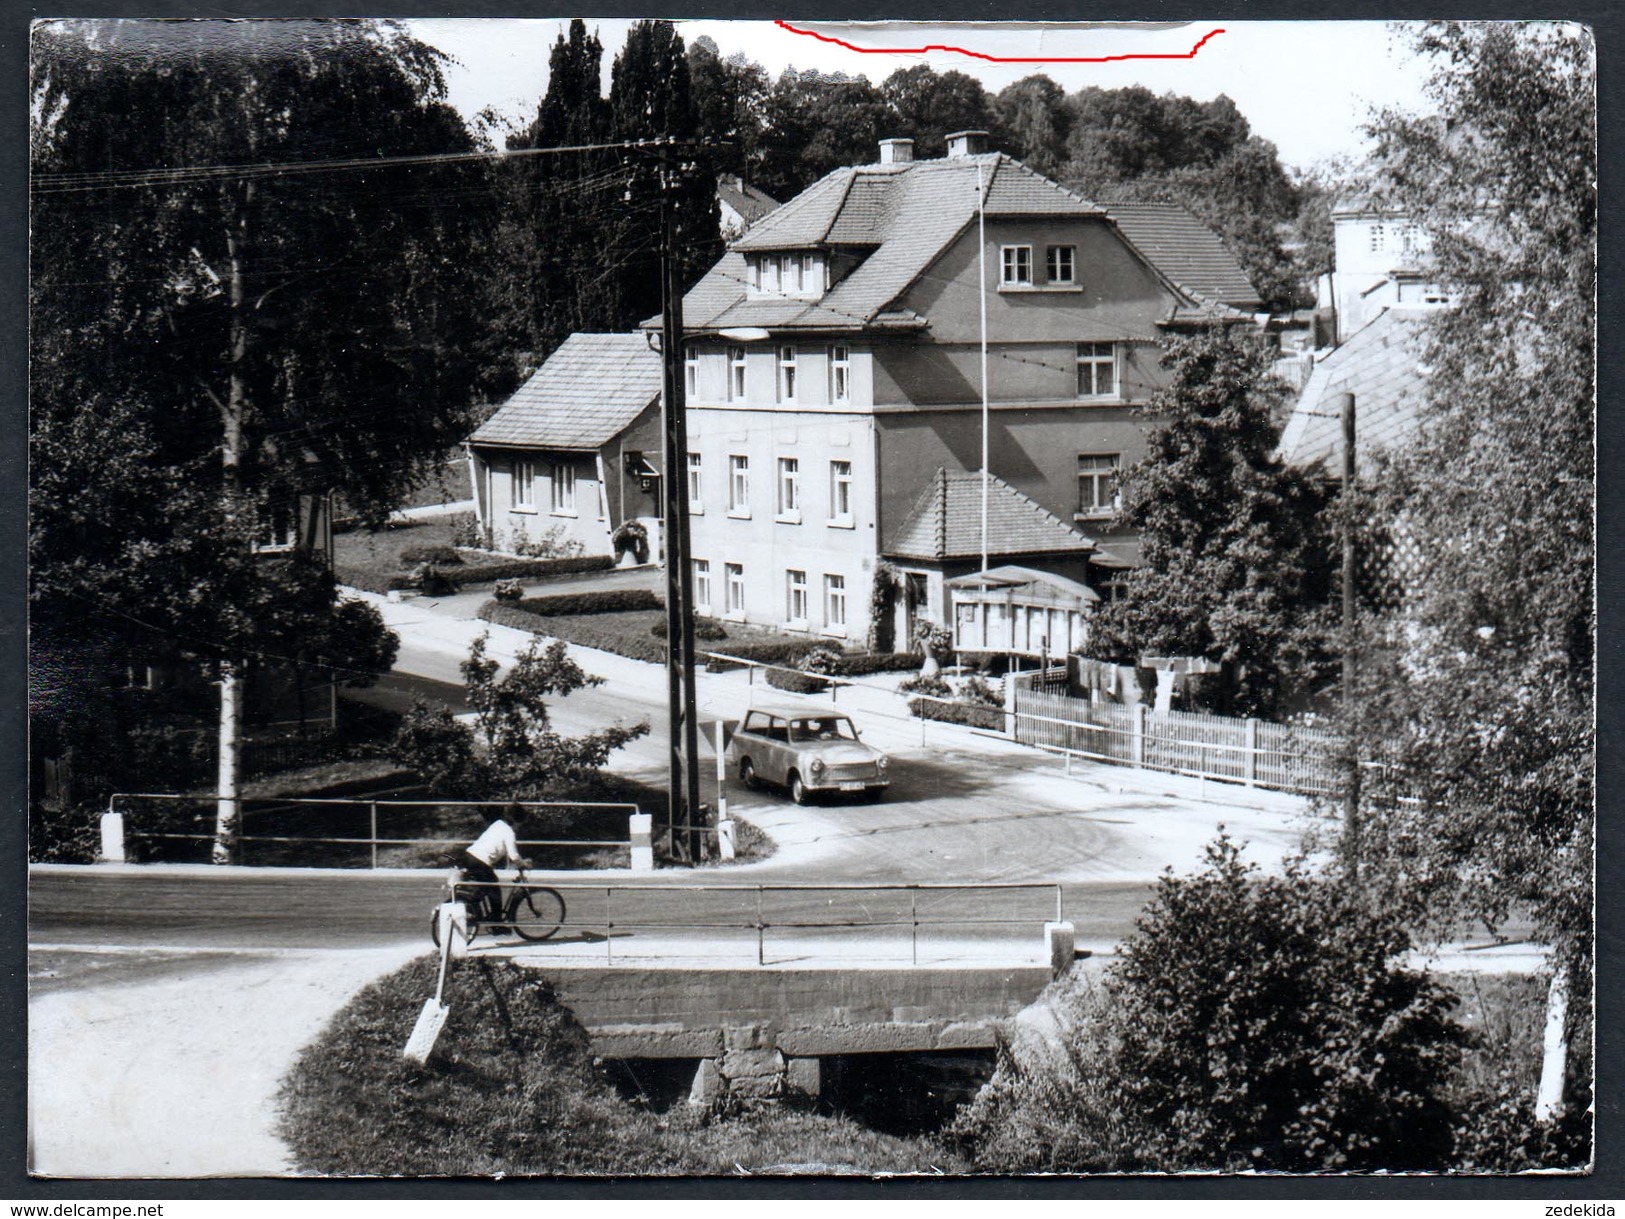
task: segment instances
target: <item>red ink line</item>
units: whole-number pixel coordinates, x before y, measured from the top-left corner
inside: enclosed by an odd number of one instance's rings
[[[1031,57],[1012,57],[996,56],[952,45],[934,44],[912,48],[861,47],[837,38],[811,30],[798,28],[782,20],[776,20],[775,24],[786,31],[833,44],[854,52],[868,54],[922,54],[934,51],[955,53],[992,63],[1024,64],[1033,63],[1056,63],[1069,64],[1118,62],[1144,60],[1192,60],[1206,43],[1214,37],[1225,32],[1222,28],[1212,30],[1203,36],[1188,53],[1134,53],[1118,55],[1086,57],[1039,56]]]

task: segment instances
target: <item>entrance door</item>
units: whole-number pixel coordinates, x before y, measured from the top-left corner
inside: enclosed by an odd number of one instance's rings
[[[923,573],[907,572],[904,576],[905,637],[901,642],[903,650],[919,650],[917,631],[918,622],[928,608],[929,589],[927,576]]]

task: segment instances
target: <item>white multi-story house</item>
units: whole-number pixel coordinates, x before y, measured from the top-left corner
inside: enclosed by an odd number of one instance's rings
[[[1183,285],[1138,248],[1106,208],[1087,202],[1006,155],[982,151],[982,132],[951,136],[947,158],[914,162],[909,140],[883,140],[878,163],[836,170],[755,224],[685,297],[685,381],[689,442],[686,470],[696,596],[702,614],[858,642],[869,634],[875,571],[884,560],[901,574],[891,633],[902,644],[914,615],[953,623],[952,580],[982,567],[980,496],[960,484],[982,465],[982,314],[985,307],[990,487],[997,484],[985,551],[989,567],[1008,563],[1100,585],[1138,556],[1135,539],[1112,531],[1116,471],[1143,456],[1147,421],[1137,410],[1161,382],[1158,340],[1168,328],[1253,319],[1220,298]],[[1172,240],[1169,260],[1190,271],[1211,254]],[[921,500],[934,482],[954,490],[934,506]],[[940,527],[953,543],[935,546],[921,531]]]

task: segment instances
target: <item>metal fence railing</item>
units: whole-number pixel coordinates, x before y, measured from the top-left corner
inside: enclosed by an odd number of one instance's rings
[[[239,853],[238,862],[286,862],[264,852],[264,847],[319,847],[342,854],[347,861],[365,860],[365,867],[379,868],[381,848],[435,847],[450,850],[469,841],[449,831],[437,814],[444,810],[500,809],[518,805],[538,821],[580,814],[605,827],[595,836],[528,837],[519,839],[520,848],[629,848],[634,842],[633,817],[640,813],[636,804],[611,802],[406,800],[359,797],[247,797],[239,799],[239,826],[232,840]],[[108,814],[104,817],[102,858],[123,860],[146,844],[212,844],[215,838],[215,797],[172,793],[116,793],[109,798]],[[253,848],[263,849],[259,861],[252,857]],[[290,862],[310,862],[308,853]],[[472,821],[458,830],[474,829]]]
[[[771,932],[786,933],[779,945],[789,944],[789,933],[829,933],[843,938],[866,932],[908,932],[910,964],[918,964],[922,938],[951,929],[999,933],[1000,929],[1033,928],[1035,942],[1044,923],[1063,921],[1063,888],[1058,882],[871,884],[846,882],[755,884],[547,882],[543,886],[563,896],[566,912],[561,928],[568,943],[569,933],[603,935],[606,963],[614,963],[615,938],[633,933],[701,933],[708,952],[715,954],[726,931],[754,933],[758,965],[767,965]],[[717,899],[714,917],[672,917],[670,896],[679,893],[708,895]],[[538,887],[536,880],[500,882],[502,890]]]
[[[1314,795],[1334,794],[1341,789],[1346,770],[1341,739],[1326,730],[1189,712],[1156,712],[1142,705],[1087,701],[1011,683],[1011,709],[1016,740],[1071,755],[1235,783]]]

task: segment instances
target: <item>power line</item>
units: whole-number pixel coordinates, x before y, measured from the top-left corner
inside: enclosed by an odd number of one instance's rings
[[[314,161],[245,163],[34,175],[29,189],[35,195],[110,189],[123,189],[228,179],[250,180],[299,174],[473,163],[496,163],[539,156],[606,151],[636,151],[720,146],[723,142],[707,138],[691,139],[660,137],[624,141],[505,150],[472,150],[463,152],[332,159]]]

